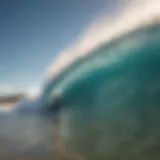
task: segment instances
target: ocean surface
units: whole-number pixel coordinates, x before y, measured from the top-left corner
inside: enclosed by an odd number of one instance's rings
[[[11,159],[24,160],[50,160],[53,158],[52,149],[52,145],[53,141],[51,141],[51,136],[53,125],[51,127],[50,120],[44,116],[35,113],[33,105],[31,107],[31,102],[27,107],[29,111],[28,113],[24,105],[25,104],[21,104],[20,109],[18,105],[13,108],[10,106],[1,106],[0,111],[0,159],[5,160]],[[23,111],[22,113],[22,109],[23,107]]]
[[[160,65],[160,27],[159,23],[153,23],[153,24],[137,28],[137,29],[123,35],[109,42],[103,44],[84,57],[80,58],[63,71],[60,75],[56,77],[49,83],[44,92],[44,97],[45,103],[49,105],[54,98],[54,95],[58,95],[64,104],[59,114],[60,124],[60,129],[59,133],[69,154],[69,150],[80,155],[85,159],[90,160],[95,160],[99,159],[104,160],[150,160],[158,160],[160,157],[159,151],[160,145]]]
[[[7,112],[12,110],[12,106],[10,105],[2,105],[4,106],[0,105],[0,113]]]

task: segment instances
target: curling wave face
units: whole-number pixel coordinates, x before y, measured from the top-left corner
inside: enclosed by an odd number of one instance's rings
[[[120,25],[115,25],[113,30],[107,30],[110,32],[100,32],[96,30],[97,34],[88,34],[93,38],[83,38],[75,45],[62,53],[59,58],[55,60],[49,72],[49,79],[44,89],[42,97],[45,107],[54,107],[52,103],[58,95],[62,103],[60,113],[56,112],[58,119],[58,125],[55,123],[56,139],[53,143],[60,148],[54,152],[64,160],[67,156],[74,160],[98,160],[96,159],[105,160],[146,160],[150,159],[155,160],[160,160],[159,148],[160,144],[160,129],[159,124],[160,120],[159,116],[160,112],[160,102],[159,98],[160,94],[160,28],[159,17],[151,13],[160,13],[158,5],[153,7],[153,3],[150,11],[146,6],[146,14],[139,14],[144,12],[143,8],[134,14],[128,13],[129,17],[120,18]]]
[[[63,142],[65,147],[69,149],[67,153],[71,154],[70,151],[82,156],[85,160],[95,160],[99,159],[103,160],[108,159],[119,159],[128,160],[135,159],[139,160],[154,159],[158,160],[160,157],[159,151],[160,141],[160,129],[159,124],[160,120],[159,116],[160,112],[160,102],[159,98],[160,94],[160,38],[160,23],[155,23],[144,27],[141,27],[93,50],[91,54],[84,58],[82,58],[68,67],[63,74],[59,76],[50,84],[46,93],[51,93],[45,97],[48,101],[53,92],[58,90],[64,105],[64,107],[59,114],[60,124],[59,134],[60,138]]]
[[[159,113],[160,115],[160,102],[159,98],[160,94],[160,39],[160,25],[156,23],[148,26],[139,28],[132,32],[127,34],[97,48],[90,54],[86,57],[79,60],[71,65],[67,70],[51,83],[49,87],[51,100],[53,98],[51,93],[58,89],[64,105],[64,108],[59,115],[60,121],[60,127],[59,134],[65,146],[74,152],[80,154],[85,160],[110,159],[138,159],[136,160],[156,159],[160,158],[159,150],[160,140]],[[49,99],[49,94],[46,98]]]

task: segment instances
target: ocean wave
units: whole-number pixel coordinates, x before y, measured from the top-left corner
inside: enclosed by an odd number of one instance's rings
[[[81,35],[72,41],[73,42],[58,54],[57,59],[56,57],[48,68],[47,73],[47,78],[51,79],[55,77],[61,73],[68,66],[74,62],[79,58],[86,56],[90,53],[92,53],[91,51],[98,47],[104,43],[109,42],[118,37],[122,36],[128,32],[131,32],[136,29],[142,26],[147,26],[145,25],[151,24],[159,20],[160,13],[159,8],[159,1],[155,0],[151,1],[144,0],[142,1],[130,1],[133,3],[123,3],[122,2],[123,6],[116,10],[114,15],[104,14],[100,16],[101,18],[95,19],[94,22],[87,26],[84,30]]]
[[[66,148],[71,147],[77,153],[86,159],[90,160],[103,159],[132,159],[143,160],[147,158],[158,160],[159,158],[159,143],[160,136],[159,122],[160,102],[159,98],[160,92],[160,51],[160,23],[155,23],[151,25],[139,28],[138,29],[101,46],[92,51],[88,56],[74,63],[52,82],[49,90],[54,93],[57,89],[64,105],[62,110],[59,114],[61,129],[59,133],[61,135]],[[53,95],[51,94],[49,100],[53,101]]]
[[[151,25],[156,25],[159,21],[160,10],[159,7],[159,2],[155,0],[151,2],[147,1],[136,2],[124,5],[125,7],[119,9],[116,13],[114,17],[107,16],[103,15],[103,18],[97,20],[92,24],[87,27],[81,37],[59,54],[57,58],[53,62],[50,66],[47,72],[47,79],[45,87],[45,92],[47,92],[47,87],[49,91],[53,83],[55,87],[61,80],[61,76],[63,80],[65,76],[65,84],[71,75],[69,74],[75,75],[75,74],[72,68],[78,64],[83,63],[82,61],[90,58],[90,54],[96,54],[94,52],[102,47],[100,46],[109,46],[113,42],[118,43],[117,40],[122,38],[126,35],[140,29],[140,28],[144,28]],[[60,94],[61,90],[57,86],[54,90],[54,94]],[[134,41],[133,43],[138,43],[138,39],[137,42]]]
[[[135,30],[109,42],[105,43],[98,47],[86,56],[84,57],[78,58],[78,60],[71,64],[58,76],[53,78],[49,84],[45,89],[44,93],[46,94],[44,95],[50,95],[50,97],[54,96],[54,94],[58,94],[60,95],[65,94],[65,90],[69,90],[69,88],[74,88],[76,82],[77,83],[85,79],[90,78],[91,74],[96,75],[96,73],[101,73],[102,70],[108,70],[112,65],[113,67],[116,61],[118,61],[120,65],[122,62],[120,61],[125,61],[126,57],[136,55],[137,50],[144,50],[144,48],[148,49],[150,48],[154,49],[154,46],[159,45],[159,30],[160,26],[159,23],[155,23],[148,26],[142,27]],[[141,54],[147,54],[143,52],[138,55],[139,57],[140,55]]]
[[[58,94],[61,98],[65,108],[59,113],[60,125],[59,137],[60,135],[66,148],[72,149],[87,160],[106,159],[135,159],[139,160],[148,159],[159,159],[160,132],[159,125],[160,102],[159,98],[160,92],[160,32],[159,11],[153,0],[147,9],[136,11],[134,16],[128,12],[128,18],[124,19],[120,18],[119,21],[122,21],[123,27],[118,26],[114,26],[111,33],[103,32],[104,36],[97,37],[92,36],[95,40],[87,40],[82,43],[83,38],[78,42],[61,54],[59,59],[55,60],[49,72],[49,78],[47,84],[44,89],[44,99],[46,104],[54,100],[54,95]],[[96,30],[97,35],[102,32]],[[87,45],[90,41],[91,43],[90,47]],[[119,29],[116,32],[115,28]],[[141,15],[139,13],[146,13]],[[144,25],[144,19],[146,23]]]

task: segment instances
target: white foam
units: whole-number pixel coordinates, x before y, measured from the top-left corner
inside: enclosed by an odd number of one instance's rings
[[[11,105],[5,105],[1,106],[0,104],[0,113],[3,112],[8,112],[12,110],[13,109]]]
[[[132,1],[131,3],[125,3],[124,7],[117,10],[115,15],[111,17],[103,13],[102,18],[99,18],[94,22],[86,27],[81,35],[69,46],[61,52],[59,53],[57,58],[55,58],[49,67],[47,71],[47,80],[53,79],[57,76],[67,67],[79,58],[85,56],[86,56],[94,49],[100,45],[105,42],[105,43],[115,38],[133,30],[143,25],[148,25],[153,23],[156,21],[154,20],[159,21],[160,13],[160,1],[158,0],[154,0],[150,1],[148,0],[144,0],[140,2],[136,1]]]

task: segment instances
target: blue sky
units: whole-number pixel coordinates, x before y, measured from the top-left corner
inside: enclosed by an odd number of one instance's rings
[[[58,53],[72,40],[78,35],[89,22],[93,19],[109,4],[109,0],[1,0],[0,3],[0,94],[11,91],[12,90],[17,91],[24,90],[29,87],[35,87],[40,85],[44,80],[44,75],[46,68],[56,55]]]

